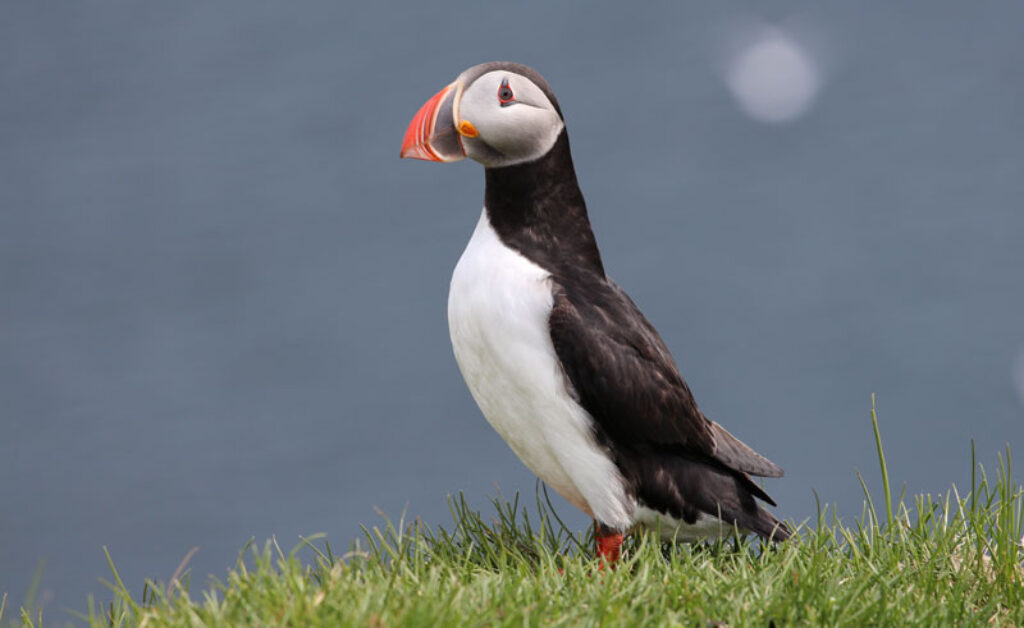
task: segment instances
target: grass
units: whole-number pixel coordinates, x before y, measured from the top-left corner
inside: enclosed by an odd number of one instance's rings
[[[805,623],[833,625],[926,624],[1024,625],[1024,494],[1013,478],[1009,450],[999,457],[993,477],[977,461],[971,447],[971,489],[963,495],[954,487],[944,495],[892,496],[877,418],[871,409],[885,494],[884,513],[880,514],[864,482],[865,504],[862,515],[849,526],[820,505],[816,518],[798,525],[798,537],[775,547],[740,538],[711,544],[663,546],[651,535],[636,535],[626,542],[623,562],[614,570],[601,570],[592,555],[592,532],[572,532],[558,518],[542,488],[528,506],[518,498],[493,500],[494,513],[486,517],[470,508],[462,496],[450,499],[452,525],[438,528],[401,521],[363,530],[365,537],[338,556],[322,538],[308,538],[286,553],[273,539],[260,547],[246,546],[226,580],[213,582],[198,594],[190,594],[187,575],[168,584],[146,581],[140,596],[133,596],[110,560],[112,600],[103,606],[92,603],[79,618],[93,625],[320,625],[324,626],[590,624],[779,625]],[[42,612],[22,610],[20,619],[27,625],[42,625]]]

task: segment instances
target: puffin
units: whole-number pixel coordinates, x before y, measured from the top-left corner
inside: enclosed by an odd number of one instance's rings
[[[489,62],[469,68],[423,104],[407,126],[400,157],[451,163],[467,157],[485,166],[484,208],[451,277],[447,314],[452,347],[460,371],[480,411],[520,460],[548,486],[595,521],[596,553],[602,564],[617,562],[624,536],[640,526],[659,531],[664,542],[710,540],[751,533],[773,542],[785,540],[792,532],[757,501],[777,505],[752,477],[782,477],[783,470],[703,414],[661,336],[624,291],[606,273],[574,169],[564,117],[551,87],[537,71],[515,62]]]

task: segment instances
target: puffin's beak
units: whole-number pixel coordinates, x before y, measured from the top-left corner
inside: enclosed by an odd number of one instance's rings
[[[456,128],[455,113],[463,89],[460,81],[456,80],[427,101],[419,110],[410,123],[405,134],[401,150],[401,157],[444,162],[451,162],[463,159],[466,155],[459,133]]]

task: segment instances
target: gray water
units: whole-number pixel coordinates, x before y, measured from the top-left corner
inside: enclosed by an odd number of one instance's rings
[[[888,2],[822,7],[817,3],[598,3],[424,5],[234,2],[4,3],[0,16],[0,585],[16,609],[40,560],[46,563],[40,599],[51,622],[67,619],[61,607],[84,608],[87,592],[110,597],[97,580],[108,575],[101,547],[108,546],[127,584],[138,593],[144,576],[167,580],[193,545],[193,583],[224,574],[247,539],[276,537],[285,548],[318,531],[341,547],[383,512],[445,522],[445,495],[462,490],[479,505],[497,490],[533,492],[534,479],[480,417],[451,358],[445,318],[447,281],[480,211],[484,183],[477,164],[440,165],[397,160],[404,128],[421,103],[469,65],[498,58],[525,62],[547,75],[566,113],[576,164],[607,267],[661,331],[705,411],[786,469],[787,478],[767,483],[782,515],[799,520],[814,514],[814,492],[852,519],[862,508],[857,468],[879,488],[868,410],[876,392],[893,480],[916,493],[968,482],[970,438],[989,465],[1003,445],[1024,443],[1024,408],[1012,372],[1024,349],[1024,79],[1024,4],[928,3],[926,13]],[[742,113],[722,79],[720,62],[734,24],[761,20],[801,31],[823,74],[822,88],[809,111],[786,124],[765,124]],[[586,520],[559,501],[573,526]]]

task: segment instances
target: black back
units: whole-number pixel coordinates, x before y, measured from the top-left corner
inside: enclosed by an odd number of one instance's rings
[[[703,416],[662,339],[624,291],[606,276],[573,166],[567,134],[564,128],[551,150],[538,160],[507,167],[486,169],[485,205],[491,224],[503,242],[550,273],[554,300],[549,322],[551,338],[572,394],[593,419],[596,438],[608,448],[633,494],[642,504],[692,523],[701,512],[717,516],[766,537],[785,538],[789,531],[756,504],[754,496],[775,504],[746,474],[778,476],[782,471]]]

